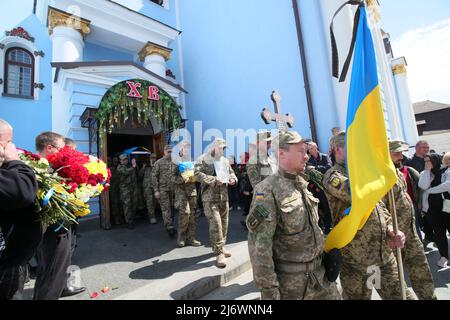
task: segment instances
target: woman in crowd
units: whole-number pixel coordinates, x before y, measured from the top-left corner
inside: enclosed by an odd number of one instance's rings
[[[448,242],[446,234],[450,229],[450,212],[445,212],[442,210],[450,211],[450,210],[443,208],[443,198],[450,199],[450,152],[447,152],[443,158],[442,163],[445,167],[441,170],[440,157],[436,154],[432,154],[424,158],[425,162],[425,170],[421,173],[419,181],[419,187],[424,190],[423,199],[423,210],[430,218],[435,236],[435,242],[438,248],[441,257],[437,263],[439,267],[446,267],[449,258],[448,249]]]

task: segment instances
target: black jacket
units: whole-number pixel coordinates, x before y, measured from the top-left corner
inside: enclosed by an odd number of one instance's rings
[[[42,228],[41,224],[38,220],[38,215],[35,211],[34,203],[38,189],[38,185],[33,170],[20,161],[12,161],[0,167],[0,225],[6,244],[6,249],[1,253],[0,262],[0,268],[5,268],[18,265],[22,265],[28,262],[33,255],[42,237]]]
[[[307,164],[314,166],[318,171],[319,171],[324,174],[327,170],[331,168],[332,165],[328,155],[321,153],[319,153],[319,157],[318,158],[314,158],[311,154]]]

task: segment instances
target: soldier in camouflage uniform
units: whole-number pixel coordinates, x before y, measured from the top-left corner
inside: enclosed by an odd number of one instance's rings
[[[133,228],[133,224],[136,210],[137,188],[137,173],[136,164],[134,161],[131,168],[128,165],[128,157],[124,154],[119,156],[120,163],[117,168],[117,172],[119,176],[120,182],[120,199],[122,203],[122,206],[126,223],[128,228]]]
[[[254,155],[251,156],[246,167],[247,173],[252,187],[254,188],[259,182],[263,181],[267,177],[274,173],[273,172],[268,153],[271,145],[271,132],[261,132],[257,134],[257,149]]]
[[[226,144],[224,139],[216,138],[214,142],[211,150],[204,154],[196,161],[195,168],[195,176],[197,181],[201,182],[201,188],[204,211],[209,223],[209,232],[210,240],[213,251],[216,256],[216,263],[217,267],[222,268],[226,266],[226,257],[230,257],[232,254],[224,250],[227,234],[229,209],[227,184],[233,185],[237,183],[237,178],[228,161],[223,155]],[[223,183],[216,175],[214,161],[220,161],[224,164],[225,168],[228,172],[230,179],[228,183]]]
[[[345,298],[353,300],[371,300],[372,285],[370,281],[375,275],[375,282],[374,286],[382,299],[402,299],[398,270],[396,259],[391,248],[396,246],[401,247],[404,243],[404,234],[400,231],[396,236],[393,231],[391,216],[381,200],[376,206],[362,229],[357,232],[354,238],[348,245],[341,249],[342,257],[342,267],[340,278]],[[330,207],[334,225],[345,215],[345,210],[351,206],[351,199],[349,191],[349,183],[345,163],[345,133],[342,132],[331,138],[330,142],[336,161],[335,165],[326,172],[323,178],[323,184]],[[407,299],[413,299],[411,292],[407,289]]]
[[[196,240],[196,233],[197,219],[196,214],[197,192],[195,182],[195,177],[192,171],[192,176],[188,177],[183,177],[178,167],[177,170],[177,174],[174,178],[175,192],[175,208],[179,210],[178,227],[178,239],[177,243],[179,247],[184,247],[185,245],[198,246],[202,245],[201,241]],[[190,144],[185,141],[180,144],[180,148],[178,161],[186,162],[190,162]]]
[[[157,222],[155,215],[154,198],[154,190],[152,182],[152,171],[154,164],[156,160],[156,156],[153,152],[150,157],[150,164],[144,164],[143,168],[140,171],[140,173],[143,177],[143,196],[145,200],[147,210],[150,224],[156,224]]]
[[[176,230],[173,224],[173,216],[172,212],[174,192],[173,191],[173,181],[177,168],[171,159],[172,155],[172,146],[166,145],[164,149],[164,157],[155,162],[152,172],[152,180],[155,193],[155,198],[160,202],[161,209],[165,228],[172,239],[176,234]]]
[[[322,259],[323,253],[324,236],[318,224],[318,201],[307,189],[307,183],[301,175],[308,159],[306,143],[296,131],[280,132],[274,141],[273,151],[278,161],[278,171],[255,186],[253,199],[250,212],[247,218],[249,252],[253,271],[254,280],[261,293],[261,299],[287,299],[291,300],[330,299],[341,299],[340,295],[335,282],[330,283],[325,275],[325,270]]]
[[[110,198],[110,203],[112,220],[115,225],[119,225],[124,223],[124,219],[120,197],[120,179],[119,175],[117,171],[117,167],[119,163],[119,159],[115,156],[112,161],[114,162],[110,165],[111,175],[109,192]]]
[[[405,245],[402,251],[402,256],[404,263],[404,267],[410,278],[412,287],[418,298],[422,300],[435,300],[434,287],[433,281],[427,259],[424,252],[422,243],[420,240],[415,227],[415,215],[414,206],[408,193],[406,180],[403,174],[399,169],[402,165],[403,156],[402,152],[408,151],[409,145],[402,141],[398,140],[394,140],[389,143],[391,158],[397,169],[398,180],[393,188],[394,194],[395,204],[399,229],[404,230],[406,238]],[[389,196],[387,195],[382,199],[389,210],[390,206]]]

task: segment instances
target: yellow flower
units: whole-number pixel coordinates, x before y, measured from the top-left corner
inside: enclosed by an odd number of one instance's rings
[[[67,195],[69,194],[63,186],[59,184],[53,184],[52,187],[55,191],[61,194]]]

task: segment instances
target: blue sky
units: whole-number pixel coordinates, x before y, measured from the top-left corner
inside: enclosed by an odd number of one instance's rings
[[[378,0],[381,6],[381,21],[383,29],[390,34],[394,55],[399,56],[405,56],[408,63],[408,75],[411,95],[413,102],[429,99],[450,104],[450,59],[447,58],[450,51],[450,0]],[[33,0],[0,0],[0,37],[4,30],[9,30],[32,13]],[[430,60],[433,62],[430,67]]]
[[[450,18],[450,0],[378,0],[381,6],[381,15],[383,28],[391,35],[391,39],[395,39],[405,33],[414,29],[421,28],[431,25],[438,21],[444,20]]]

